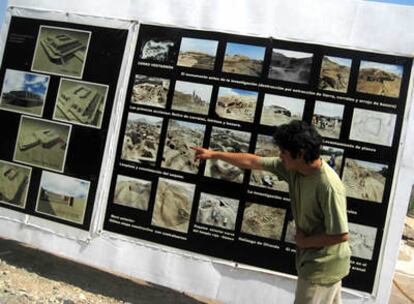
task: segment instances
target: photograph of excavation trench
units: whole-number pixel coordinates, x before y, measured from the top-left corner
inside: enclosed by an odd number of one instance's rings
[[[151,181],[144,180],[121,175],[118,175],[117,178],[114,196],[113,203],[124,206],[145,211],[148,210],[148,206],[149,202],[152,184]]]
[[[323,145],[320,148],[320,155],[323,160],[330,166],[334,169],[336,173],[340,176],[342,167],[342,163],[343,159],[344,149]]]
[[[207,115],[209,111],[209,109],[212,91],[212,86],[203,84],[183,81],[176,81],[172,104],[172,109],[174,110],[193,113]]]
[[[0,202],[3,203],[19,207],[24,208],[26,204],[27,197],[31,174],[31,168],[0,160]]]
[[[291,122],[293,120],[302,120],[304,109],[305,104],[305,100],[303,99],[296,98],[270,94],[265,94],[263,107],[261,115],[260,124],[272,126],[277,126]]]
[[[311,53],[300,52],[274,48],[272,50],[272,54],[268,77],[271,79],[304,84],[309,83],[311,72],[313,58],[313,54]]]
[[[322,64],[320,73],[319,80],[318,88],[324,90],[340,92],[346,93],[348,89],[352,59],[337,57],[328,56],[324,56],[322,60]]]
[[[342,125],[343,115],[344,109],[344,105],[327,102],[317,101],[315,103],[315,107],[312,119],[312,123],[316,128],[319,134],[324,137],[334,138],[338,139],[340,137],[340,133]]]
[[[134,83],[132,91],[131,99],[131,103],[136,104],[162,108],[166,108],[167,97],[170,85],[170,80],[168,79],[137,74],[135,76]]]
[[[376,236],[377,228],[367,226],[354,223],[349,223],[349,243],[351,248],[352,256],[357,257],[364,259],[371,260],[373,254]]]
[[[248,122],[252,123],[254,119],[258,96],[258,92],[251,91],[232,88],[220,87],[219,89],[215,111],[219,117],[228,119]]]
[[[265,51],[265,47],[255,46],[246,44],[232,43],[228,42],[226,46],[225,55],[222,71],[224,72],[245,75],[257,77],[260,77],[262,70],[263,63]]]
[[[189,67],[193,68],[209,70],[213,70],[215,62],[218,44],[218,41],[214,40],[202,39],[183,37],[181,41],[180,49],[178,57],[177,66]]]

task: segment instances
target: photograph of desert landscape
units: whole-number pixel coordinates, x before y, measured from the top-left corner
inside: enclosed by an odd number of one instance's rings
[[[349,243],[351,248],[352,256],[364,259],[371,260],[373,254],[376,236],[377,228],[367,226],[354,223],[349,223]]]
[[[286,233],[285,238],[285,242],[292,243],[292,244],[296,244],[295,238],[296,232],[296,226],[294,220],[289,220],[291,221],[288,221]]]
[[[203,145],[204,134],[205,130],[205,125],[199,124],[176,120],[169,120],[167,131],[162,159],[161,167],[184,172],[196,174],[198,172],[199,162],[194,162],[195,151],[190,148],[193,147],[198,147]]]
[[[340,176],[341,171],[342,167],[342,163],[343,159],[344,149],[337,148],[332,146],[322,145],[320,148],[320,155],[323,160],[331,167],[335,170],[338,175]]]
[[[209,109],[212,91],[212,86],[203,84],[183,81],[176,81],[175,86],[172,104],[172,109],[174,110],[193,113],[207,115],[209,111]]]
[[[222,71],[224,72],[245,75],[257,77],[260,77],[262,70],[263,63],[265,52],[265,47],[256,46],[252,45],[235,43],[228,42],[226,46],[225,55]]]
[[[36,212],[44,214],[79,224],[83,224],[85,211],[88,197],[90,182],[71,177],[44,171],[43,170],[41,178],[37,200],[36,208]]]
[[[312,123],[316,128],[320,135],[324,137],[335,138],[339,138],[342,125],[343,115],[344,109],[344,105],[320,101],[315,101],[315,107],[312,119]]]
[[[220,228],[231,230],[235,229],[236,220],[237,216],[237,212],[239,205],[239,201],[235,199],[230,198],[206,193],[201,193],[199,203],[196,220],[197,223],[213,226]]]
[[[303,113],[305,104],[305,100],[296,98],[283,96],[279,95],[269,94],[265,94],[263,106],[261,116],[260,123],[264,125],[277,126],[291,122],[293,120],[302,120]]]
[[[154,165],[156,160],[159,145],[161,129],[163,121],[161,117],[145,115],[133,113],[129,113],[128,115],[126,128],[124,136],[121,158],[124,160],[140,163],[146,163]]]
[[[168,79],[137,74],[135,76],[133,88],[132,87],[131,103],[156,107],[162,108],[166,108],[167,97],[170,85],[170,80]]]
[[[190,218],[193,199],[195,189],[195,185],[168,179],[160,178],[158,182],[158,187],[157,187],[155,203],[152,218],[151,225],[177,231],[184,233],[188,232]]]
[[[222,118],[227,118],[227,119],[243,121],[252,123],[254,119],[258,96],[258,92],[224,87],[220,87],[219,89],[216,106],[215,110],[217,115]]]
[[[388,172],[388,167],[387,165],[359,160],[348,158],[346,157],[342,179],[346,189],[346,193],[348,197],[369,201],[380,203],[382,202],[383,195],[386,179]]]
[[[400,94],[400,90],[403,72],[403,65],[377,63],[379,62],[366,61],[362,60],[360,64],[356,91],[357,90],[358,92],[397,98],[398,98]]]
[[[261,237],[277,240],[281,239],[286,211],[285,209],[279,208],[253,203],[247,202],[243,215],[242,223],[241,232]]]
[[[177,65],[180,66],[196,68],[200,69],[213,70],[218,46],[218,41],[214,40],[202,39],[183,37],[181,41],[180,49],[178,57]]]
[[[394,136],[394,132],[397,116],[396,114],[367,110],[359,108],[354,108],[349,138],[353,140],[385,146],[392,146]]]
[[[268,77],[271,79],[286,81],[288,82],[301,83],[305,84],[309,82],[311,71],[313,58],[313,54],[311,53],[300,52],[274,48],[272,50],[272,54]]]
[[[25,208],[30,181],[31,173],[31,168],[29,167],[19,165],[6,161],[0,160],[0,202],[6,204],[22,208]]]
[[[209,148],[216,151],[239,152],[248,152],[251,134],[247,132],[239,131],[217,127],[213,127],[211,134]],[[206,163],[204,175],[210,177],[240,183],[243,181],[244,174],[244,170],[220,160],[214,159],[208,159]]]
[[[349,80],[351,67],[352,63],[352,59],[338,57],[328,56],[324,56],[322,60],[322,64],[319,79],[319,83],[318,88],[320,89],[346,93],[348,89]]]
[[[175,41],[169,37],[161,35],[157,37],[148,37],[144,38],[140,50],[139,59],[157,62],[167,64],[172,64],[175,62],[177,53],[175,45]]]
[[[151,181],[129,177],[128,176],[118,175],[117,178],[113,202],[115,204],[137,209],[145,211],[148,210],[148,206],[149,202],[152,184]]]

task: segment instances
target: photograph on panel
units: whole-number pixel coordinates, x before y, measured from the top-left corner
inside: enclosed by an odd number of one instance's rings
[[[296,98],[270,94],[265,94],[263,107],[262,110],[260,124],[272,126],[277,126],[289,123],[293,120],[302,120],[303,112],[304,112],[305,100],[303,99]]]
[[[297,83],[307,84],[309,81],[311,72],[313,57],[313,53],[300,52],[274,48],[272,51],[271,62],[270,64],[268,77],[271,79]]]
[[[366,61],[362,60],[360,64],[356,91],[363,93],[398,98],[400,94],[400,89],[402,80],[403,72],[403,66],[395,64],[388,64],[370,61]]]
[[[0,203],[4,203],[10,205],[22,208],[25,208],[26,203],[27,199],[28,190],[30,183],[31,172],[31,168],[6,161],[0,160]]]
[[[176,57],[177,53],[176,46],[177,43],[175,39],[171,37],[168,33],[164,33],[160,32],[159,35],[153,36],[144,37],[141,46],[139,55],[139,59],[157,62],[167,64],[174,64]]]
[[[38,194],[36,208],[36,212],[40,213],[79,224],[83,224],[85,212],[87,204],[90,182],[83,180],[63,175],[45,171],[43,171],[42,174]]]
[[[274,174],[268,171],[262,170],[252,170],[250,178],[250,185],[254,186],[267,188],[276,190],[284,192],[288,192],[288,186],[287,182],[280,179]],[[258,134],[256,144],[255,150],[255,154],[261,157],[278,157],[280,152],[279,147],[275,144],[272,136]]]
[[[77,78],[82,78],[84,68],[91,35],[91,32],[64,28],[45,26],[40,26],[32,66],[33,71],[45,72],[51,74],[63,76],[67,76]]]
[[[182,81],[176,81],[175,86],[173,97],[172,106],[172,110],[187,112],[198,114],[207,115],[209,110],[213,86],[204,84]]]
[[[238,152],[248,153],[251,134],[247,132],[215,127],[213,127],[210,138],[209,149],[217,151]],[[240,183],[242,183],[244,175],[244,170],[218,159],[208,159],[206,162],[205,171],[204,175],[210,177]]]
[[[228,42],[226,46],[225,55],[222,71],[224,72],[245,75],[249,76],[260,77],[262,71],[264,58],[265,54],[265,47],[251,45],[247,44],[233,43]]]
[[[344,150],[339,148],[334,147],[325,145],[321,145],[320,150],[320,156],[330,167],[334,169],[339,176],[341,171],[343,158]]]
[[[20,162],[46,169],[63,172],[70,137],[71,129],[70,125],[22,116],[20,121],[20,125],[15,147],[14,156],[14,161]]]
[[[152,184],[151,181],[136,178],[120,175],[117,176],[117,177],[113,202],[115,204],[146,211],[149,203]]]
[[[190,218],[195,188],[195,185],[183,182],[162,178],[160,178],[158,183],[154,208],[152,218],[151,225],[177,231],[184,233],[188,232]]]
[[[346,93],[348,89],[351,67],[352,63],[352,59],[339,57],[328,56],[324,56],[322,60],[322,64],[319,79],[318,89],[333,91]]]
[[[217,101],[215,111],[219,117],[234,120],[236,120],[253,123],[254,119],[258,96],[258,92],[252,91],[233,88],[220,87],[218,93]]]
[[[155,163],[159,146],[160,137],[163,120],[161,117],[145,115],[133,113],[128,113],[127,123],[124,136],[121,157],[124,160],[140,163],[156,164]]]
[[[56,105],[54,112],[53,119],[89,127],[101,128],[107,98],[108,86],[100,84],[74,80],[66,79],[61,79],[57,95]]]
[[[276,240],[280,240],[282,234],[286,211],[285,209],[273,207],[265,205],[249,202],[247,202],[244,210],[242,223],[241,232],[257,236],[271,239]]]
[[[344,109],[344,105],[327,102],[319,101],[315,101],[315,107],[314,112],[312,118],[312,123],[316,128],[319,134],[324,137],[335,138],[339,139],[342,125],[343,115]]]
[[[351,248],[352,256],[364,259],[371,260],[373,254],[376,236],[377,228],[372,227],[364,225],[353,223],[349,223],[349,243]]]
[[[349,139],[374,144],[388,146],[392,146],[397,115],[389,113],[375,111],[358,108],[354,108],[349,138]]]
[[[203,144],[205,130],[205,126],[206,125],[177,120],[169,120],[162,159],[161,167],[194,174],[198,173],[199,163],[194,161],[195,151],[190,148],[193,147],[201,147]]]
[[[144,105],[161,108],[165,108],[166,106],[168,93],[170,85],[170,80],[165,78],[154,77],[150,76],[137,74],[135,75],[131,98],[131,103],[140,105]]]
[[[218,44],[218,41],[214,40],[183,37],[181,41],[177,64],[179,66],[196,68],[198,69],[213,70],[215,62]]]
[[[199,203],[196,220],[197,223],[208,225],[231,230],[235,229],[238,208],[239,206],[239,200],[222,196],[215,195],[206,193],[201,193]]]
[[[296,244],[295,238],[296,232],[296,225],[294,220],[289,220],[291,221],[288,221],[286,233],[285,238],[285,242],[291,243],[292,244]]]
[[[388,165],[348,158],[346,158],[345,161],[342,179],[346,189],[346,193],[348,197],[364,200],[380,203],[382,202],[383,195],[386,179],[388,172]]]
[[[6,69],[1,93],[0,108],[1,109],[14,112],[38,116],[42,116],[47,94],[50,78],[49,76],[16,70]]]

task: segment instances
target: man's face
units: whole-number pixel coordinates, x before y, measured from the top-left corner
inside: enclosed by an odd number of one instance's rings
[[[300,164],[302,163],[302,159],[301,157],[293,158],[290,152],[282,148],[280,148],[279,157],[281,159],[282,163],[287,170],[292,170],[294,171],[298,169]]]

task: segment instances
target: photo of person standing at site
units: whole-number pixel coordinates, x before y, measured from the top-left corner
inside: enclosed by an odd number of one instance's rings
[[[215,151],[198,147],[192,147],[195,152],[195,160],[218,159],[239,167],[243,169],[262,170],[270,171],[288,183],[292,212],[296,226],[296,267],[298,275],[295,297],[295,304],[308,303],[341,303],[341,285],[342,279],[349,274],[351,252],[348,241],[348,225],[346,209],[346,198],[345,189],[338,175],[325,161],[320,158],[320,146],[322,142],[322,138],[311,124],[296,120],[286,124],[276,127],[273,137],[275,142],[280,149],[280,156],[268,157],[261,157],[254,154]]]

